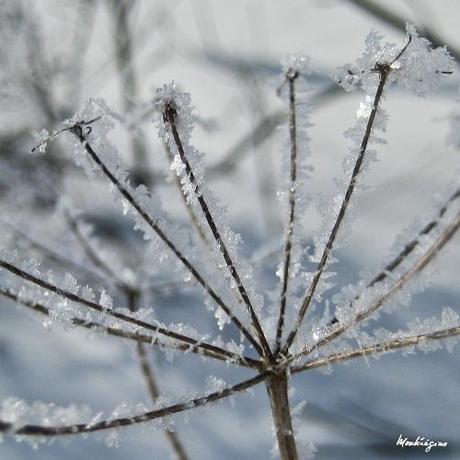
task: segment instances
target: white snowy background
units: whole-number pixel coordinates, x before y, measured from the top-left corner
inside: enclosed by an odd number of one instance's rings
[[[266,115],[282,108],[274,92],[280,81],[278,63],[288,53],[302,51],[311,56],[313,69],[317,72],[312,84],[318,88],[332,83],[328,76],[340,65],[352,61],[363,52],[365,35],[373,28],[383,32],[391,42],[404,44],[404,35],[345,1],[216,1],[206,0],[137,1],[129,16],[134,36],[134,55],[141,102],[151,99],[152,89],[174,79],[190,94],[202,120],[218,124],[213,130],[195,129],[194,144],[206,153],[207,164],[216,164],[235,143],[257,123],[248,98],[253,97]],[[373,361],[356,360],[347,365],[335,365],[331,374],[313,370],[292,378],[293,405],[305,400],[296,425],[301,439],[316,444],[318,459],[422,457],[421,450],[404,451],[393,446],[399,434],[449,441],[449,449],[432,452],[431,456],[454,459],[460,457],[460,413],[458,348],[451,355],[445,350],[405,357],[397,353]],[[359,271],[378,266],[399,233],[430,205],[430,200],[458,174],[459,152],[447,145],[448,117],[456,105],[458,76],[454,75],[450,83],[423,100],[395,89],[387,92],[384,104],[390,118],[386,137],[389,145],[378,147],[380,162],[373,164],[367,180],[375,190],[358,198],[353,231],[340,250],[339,277],[341,284],[358,280]],[[1,299],[0,306],[0,398],[13,396],[30,401],[87,404],[97,411],[110,412],[120,401],[149,403],[132,346],[112,338],[89,337],[87,331],[65,331],[57,326],[48,331],[41,326],[42,319]],[[190,413],[190,420],[184,424],[182,415],[176,418],[178,432],[192,459],[267,459],[273,444],[270,413],[265,388],[261,384],[250,394]],[[281,234],[267,222],[264,207],[276,212],[275,197],[267,196],[261,201],[257,183],[258,169],[267,161],[278,174],[279,138],[275,134],[244,158],[232,173],[211,179],[208,185],[230,207],[229,220],[242,235],[247,255],[267,243],[277,242]],[[172,455],[163,434],[146,427],[127,428],[120,436],[119,448],[108,448],[104,442],[74,437],[35,449],[7,438],[0,445],[0,459],[12,460],[39,459],[167,459]],[[342,175],[342,160],[349,145],[342,133],[352,125],[361,94],[338,93],[317,106],[312,112],[311,150],[315,169],[308,187],[319,192],[333,191],[335,177]],[[84,57],[80,104],[89,97],[103,97],[112,107],[121,110],[119,78],[113,53],[113,40],[106,4],[97,1],[89,45]],[[398,329],[416,316],[429,317],[447,305],[460,312],[460,240],[457,235],[438,259],[430,288],[413,298],[411,305],[381,318],[386,327]],[[182,395],[205,388],[207,376],[214,375],[231,384],[248,377],[250,373],[190,356],[177,356],[172,365],[156,352],[154,365],[160,388]],[[46,53],[72,58],[73,48],[69,36],[85,26],[74,13],[73,2],[40,0],[28,2],[29,13],[37,17],[46,38]],[[385,6],[418,24],[427,24],[456,47],[460,47],[458,28],[460,5],[456,0],[431,1],[385,1]],[[184,322],[199,315],[202,331],[215,320],[201,308],[198,297],[188,298],[186,292],[156,298],[155,311],[161,318]],[[32,130],[46,128],[27,108],[27,100],[14,107],[2,99],[0,114],[4,131],[21,125]],[[157,173],[165,172],[167,167],[155,129],[145,124],[149,160]],[[181,203],[173,184],[159,186],[169,211],[180,213]],[[88,214],[96,216],[106,203],[103,196],[86,197]],[[304,224],[312,236],[318,227],[315,212],[307,213]],[[119,144],[129,146],[124,134],[119,135]],[[83,197],[86,178],[79,178]],[[10,80],[20,76],[4,72]]]

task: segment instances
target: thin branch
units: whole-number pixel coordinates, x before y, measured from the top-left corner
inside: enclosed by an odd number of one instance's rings
[[[195,408],[204,406],[248,389],[264,381],[268,375],[268,371],[257,375],[249,379],[215,392],[183,402],[150,411],[137,415],[101,421],[91,425],[82,423],[64,426],[47,426],[27,424],[16,429],[13,424],[0,419],[0,433],[12,435],[49,436],[60,436],[94,432],[143,423],[156,419],[169,416]]]
[[[203,343],[197,340],[162,327],[151,324],[136,318],[131,317],[112,309],[108,309],[97,303],[83,298],[77,295],[36,277],[1,259],[0,260],[0,266],[17,276],[42,288],[80,304],[99,312],[149,330],[165,336],[193,346],[199,343],[201,347],[206,348],[212,351],[216,351],[218,354],[227,353],[225,350],[210,344]]]
[[[385,266],[383,270],[376,275],[366,286],[367,290],[376,284],[385,280],[416,248],[419,245],[421,238],[425,236],[438,227],[441,220],[447,211],[450,205],[460,197],[460,189],[457,189],[448,199],[439,210],[436,216],[427,224],[423,227],[414,239],[407,243],[398,255]],[[330,324],[334,324],[338,322],[337,318],[333,317]],[[354,301],[359,299],[360,295],[359,294],[355,296]]]
[[[264,138],[264,149],[256,148],[256,144],[251,146],[255,182],[258,194],[259,206],[262,218],[261,225],[269,233],[277,232],[282,228],[276,208],[273,205],[272,198],[276,195],[275,184],[275,175],[273,161],[273,157],[270,146],[267,142],[270,132]],[[242,75],[238,80],[242,92],[251,114],[249,119],[262,119],[266,116],[268,109],[266,102],[266,98],[262,87],[260,78],[255,75]]]
[[[456,216],[452,221],[434,242],[409,270],[406,271],[394,284],[391,288],[364,311],[357,314],[353,321],[349,324],[343,325],[339,327],[333,332],[322,339],[311,348],[305,348],[288,360],[291,361],[303,355],[306,355],[335,339],[347,331],[350,326],[355,325],[367,318],[380,308],[391,296],[403,288],[405,284],[424,269],[450,240],[460,228],[460,212]]]
[[[236,269],[235,265],[220,234],[210,210],[200,190],[193,171],[186,155],[177,129],[176,120],[176,110],[171,104],[167,104],[164,111],[165,120],[169,123],[174,140],[179,153],[180,158],[185,167],[188,178],[194,189],[195,194],[200,205],[201,209],[229,271],[236,284],[242,299],[246,306],[251,318],[252,323],[263,349],[264,355],[273,360],[272,353],[256,313],[245,288]]]
[[[160,393],[153,371],[153,369],[147,358],[147,353],[144,345],[140,340],[136,344],[136,350],[142,375],[146,384],[152,403],[155,404],[160,395]],[[164,433],[167,439],[178,460],[188,460],[188,457],[182,444],[176,432],[166,429]],[[134,309],[140,293],[127,290],[125,293],[130,309]]]
[[[115,270],[114,270],[98,255],[82,232],[76,219],[71,214],[68,209],[64,209],[63,212],[64,218],[70,230],[73,234],[84,253],[92,263],[102,271],[112,282],[116,287],[123,290],[126,289],[132,289],[118,274]]]
[[[67,83],[68,87],[66,93],[66,100],[69,100],[68,107],[75,107],[79,105],[82,88],[83,63],[86,54],[92,41],[92,33],[95,26],[96,4],[90,0],[85,0],[76,5],[76,14],[79,21],[79,26],[75,28],[71,43],[72,55],[71,62],[68,67],[67,76]]]
[[[209,285],[195,267],[168,237],[155,221],[147,214],[131,194],[114,176],[96,153],[84,136],[81,126],[78,124],[73,126],[70,130],[76,137],[84,147],[88,154],[102,171],[105,176],[112,182],[123,197],[138,213],[142,218],[189,271],[192,275],[210,296],[254,347],[260,355],[263,355],[263,351],[257,342],[239,320],[231,311],[221,298]]]
[[[283,265],[279,315],[276,336],[276,342],[275,355],[280,351],[283,330],[289,278],[289,273],[291,257],[292,239],[295,218],[297,167],[297,137],[295,87],[295,81],[298,77],[300,73],[289,70],[286,75],[289,87],[289,118],[290,148],[290,175],[289,198],[289,212],[283,256]]]
[[[264,142],[274,133],[277,126],[284,121],[285,117],[284,113],[281,111],[276,111],[266,116],[248,133],[243,136],[228,152],[224,154],[223,159],[208,168],[209,177],[227,174],[234,171],[242,160],[252,151]]]
[[[98,322],[85,320],[75,317],[69,320],[74,326],[81,327],[91,330],[101,331],[109,335],[151,345],[157,345],[161,347],[169,348],[185,352],[190,352],[226,362],[230,360],[234,363],[243,367],[259,368],[261,363],[258,361],[248,357],[238,355],[234,353],[220,348],[201,341],[196,340],[194,344],[188,344],[180,342],[163,342],[157,338],[136,332],[125,331],[121,329],[110,327]],[[37,302],[30,301],[16,294],[11,290],[0,287],[0,294],[9,299],[17,303],[43,315],[50,316],[49,308]]]
[[[32,248],[40,252],[42,256],[51,261],[65,267],[84,272],[91,277],[97,277],[103,282],[107,281],[105,277],[104,277],[96,271],[91,269],[85,265],[79,263],[67,258],[56,251],[50,248],[41,242],[31,237],[8,222],[7,225],[13,230],[15,239],[19,239],[23,240]]]
[[[391,67],[405,52],[409,46],[412,41],[412,35],[409,35],[407,43],[405,45],[394,59],[390,62],[389,66],[391,69]],[[379,66],[377,65],[376,67],[378,68]]]
[[[127,297],[127,301],[130,311],[135,311],[137,301],[141,292],[137,289],[127,285],[107,263],[99,255],[92,247],[90,243],[85,236],[80,230],[78,223],[67,209],[64,209],[64,216],[71,230],[74,234],[87,257],[106,274]],[[160,393],[154,377],[153,370],[148,361],[144,344],[140,340],[136,342],[136,349],[139,360],[139,364],[151,398],[154,404]],[[165,430],[165,434],[174,452],[179,460],[188,460],[183,446],[177,434],[173,431]]]
[[[97,271],[92,269],[87,266],[67,258],[59,253],[50,248],[41,242],[34,239],[9,223],[7,223],[15,233],[15,238],[20,238],[27,242],[31,247],[40,252],[42,256],[51,261],[57,263],[63,267],[65,267],[84,272],[91,277],[97,277],[104,283],[108,281],[108,272],[104,270],[106,277]],[[183,284],[183,280],[178,280],[176,281],[167,281],[149,285],[142,287],[143,290],[149,291],[154,294],[158,294],[166,290],[174,288],[178,289]],[[110,277],[110,282],[118,288],[123,287]]]
[[[84,252],[93,262],[97,266],[111,279],[119,290],[125,294],[130,311],[135,311],[136,303],[141,293],[141,289],[133,286],[128,285],[125,281],[118,277],[117,273],[111,269],[111,268],[103,259],[92,247],[90,243],[81,231],[78,225],[78,223],[67,209],[64,210],[64,215],[72,231],[75,235]],[[232,360],[236,359],[241,361],[241,357],[234,353],[230,353],[233,355]],[[225,354],[220,357],[228,360],[230,356],[222,349]],[[140,340],[138,343],[138,353],[140,353],[139,348],[143,346]],[[242,361],[244,361],[245,357],[242,357]],[[184,347],[185,351],[188,347]]]
[[[139,362],[144,380],[148,389],[150,397],[154,404],[160,395],[159,389],[154,376],[152,368],[147,358],[145,347],[141,342],[137,342],[137,354],[139,358]],[[188,460],[188,456],[176,432],[167,430],[164,433],[168,440],[178,460]]]
[[[368,356],[379,353],[385,352],[390,350],[413,346],[422,343],[434,340],[440,340],[455,336],[460,335],[460,327],[454,327],[449,329],[439,330],[434,332],[392,340],[385,342],[372,345],[360,349],[333,354],[307,362],[299,366],[292,366],[291,373],[297,373],[316,368],[321,367],[355,358]]]
[[[256,126],[247,133],[227,152],[223,155],[223,159],[207,168],[207,178],[212,179],[217,176],[224,175],[234,172],[247,155],[270,138],[280,124],[285,121],[285,113],[281,109],[263,117]],[[316,109],[327,101],[346,94],[337,84],[333,83],[319,90],[312,95],[311,101]]]
[[[375,94],[372,108],[360,147],[359,152],[352,174],[346,193],[334,225],[313,278],[300,309],[295,325],[288,337],[282,353],[286,353],[290,346],[291,346],[302,323],[308,308],[313,298],[323,272],[325,268],[330,254],[333,248],[340,227],[342,223],[355,187],[356,181],[361,169],[370,136],[384,88],[390,71],[389,67],[382,66],[380,70],[380,76],[378,86]]]
[[[167,292],[172,289],[180,289],[183,285],[183,280],[171,280],[169,281],[159,282],[156,284],[151,284],[145,283],[141,288],[144,292],[149,291],[154,294],[159,294],[166,291]]]
[[[124,288],[129,287],[120,278],[113,275],[114,273],[108,265],[104,263],[100,257],[96,255],[94,260],[85,252],[86,255],[92,260],[94,265],[98,266],[104,272],[106,277],[97,271],[90,268],[86,265],[81,264],[65,257],[47,246],[41,242],[36,240],[23,232],[10,223],[6,224],[11,227],[15,234],[15,238],[19,237],[28,243],[31,247],[40,252],[42,256],[53,262],[60,264],[61,266],[85,272],[89,276],[98,278],[103,282],[107,282],[109,278],[112,284],[119,288]],[[162,291],[174,288],[179,288],[183,283],[182,279],[175,281],[170,281],[149,285],[142,288],[156,294],[161,293]],[[83,246],[83,241],[80,241],[80,237],[86,239],[78,227],[79,236],[76,241]],[[77,226],[78,222],[68,213],[67,213]],[[74,231],[73,223],[70,230]],[[108,270],[101,267],[105,265]],[[112,272],[109,277],[109,270]],[[85,245],[89,245],[88,240]],[[100,260],[96,263],[96,258]],[[90,248],[93,253],[94,251],[92,248]],[[117,282],[116,278],[119,278]]]

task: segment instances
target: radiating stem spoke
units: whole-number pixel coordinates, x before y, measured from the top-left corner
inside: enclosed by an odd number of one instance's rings
[[[320,281],[322,275],[325,269],[332,250],[352,196],[356,184],[357,178],[360,172],[378,109],[380,101],[383,95],[384,88],[390,71],[389,67],[383,66],[379,68],[380,76],[379,81],[374,98],[372,108],[360,147],[357,159],[354,166],[349,184],[333,227],[312,280],[300,309],[295,325],[288,337],[282,351],[286,353],[293,342],[306,314],[307,310],[310,305]]]
[[[160,228],[157,222],[148,214],[145,211],[132,195],[111,172],[94,150],[87,140],[80,125],[76,124],[70,130],[76,137],[84,147],[87,153],[124,198],[136,211],[172,252],[229,318],[260,354],[263,355],[263,351],[257,342],[221,298],[208,284],[196,268],[167,236],[165,232]]]
[[[267,377],[267,373],[261,373],[249,379],[215,392],[180,403],[175,404],[158,409],[141,413],[130,417],[124,417],[100,421],[94,424],[89,425],[85,423],[59,426],[47,426],[27,424],[22,426],[16,427],[11,423],[0,419],[0,433],[6,433],[12,435],[51,436],[58,436],[73,435],[83,433],[89,433],[117,428],[144,423],[157,419],[170,416],[196,408],[204,406],[248,389],[264,381]]]
[[[217,355],[222,354],[232,359],[236,357],[234,353],[228,352],[218,347],[184,335],[159,326],[154,325],[133,317],[124,314],[112,309],[108,309],[97,303],[81,297],[34,276],[5,261],[0,259],[0,266],[19,277],[40,287],[50,292],[87,307],[91,309],[110,316],[128,323],[157,333],[192,347],[198,346],[203,349],[207,349],[211,352],[216,352]]]
[[[199,185],[196,180],[194,172],[185,153],[176,123],[176,118],[177,114],[175,108],[170,105],[166,105],[164,112],[164,119],[169,123],[174,140],[176,146],[181,160],[185,167],[187,176],[194,189],[195,194],[204,216],[231,275],[235,282],[242,299],[247,308],[251,318],[252,324],[255,330],[265,356],[269,357],[272,361],[273,356],[258,318],[250,299],[224,241],[221,236],[215,221],[206,201],[199,189]]]
[[[422,271],[435,257],[442,249],[447,244],[460,228],[460,214],[459,212],[451,222],[433,243],[425,252],[414,264],[411,268],[406,271],[388,290],[364,310],[356,314],[352,321],[338,327],[331,333],[322,339],[313,347],[309,347],[305,348],[300,352],[290,358],[291,361],[302,355],[306,355],[310,353],[314,350],[325,345],[345,333],[350,327],[354,327],[360,322],[366,319],[376,312],[379,308],[383,306],[388,299],[403,288],[408,282]]]
[[[414,346],[425,342],[441,340],[460,335],[460,327],[455,327],[424,334],[417,335],[375,344],[359,349],[333,354],[307,362],[301,365],[291,367],[291,373],[298,373],[312,369],[346,361],[351,359],[368,356],[392,350]]]
[[[295,87],[295,81],[298,77],[298,72],[293,72],[289,70],[286,75],[289,87],[289,126],[290,148],[290,169],[289,192],[289,203],[288,218],[283,255],[281,282],[280,308],[276,336],[276,342],[275,355],[280,351],[285,317],[285,313],[288,290],[290,262],[291,261],[292,238],[294,227],[295,216],[296,194],[297,166],[297,137]]]

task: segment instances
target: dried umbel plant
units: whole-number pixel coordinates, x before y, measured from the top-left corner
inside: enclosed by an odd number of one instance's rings
[[[382,43],[382,37],[374,32],[368,36],[364,53],[354,64],[342,67],[335,80],[348,91],[359,90],[364,94],[355,125],[346,134],[353,142],[345,161],[346,182],[326,206],[307,193],[306,180],[311,171],[308,152],[309,108],[307,87],[308,61],[303,55],[291,55],[283,64],[283,78],[279,90],[287,109],[285,188],[279,192],[286,224],[278,268],[279,286],[270,293],[259,294],[252,265],[239,254],[240,237],[226,223],[225,211],[205,183],[202,155],[190,144],[194,118],[190,96],[179,91],[174,82],[157,90],[154,98],[155,124],[166,147],[192,224],[191,231],[172,223],[156,194],[142,185],[133,187],[114,147],[105,136],[120,118],[101,101],[90,101],[81,113],[51,135],[46,132],[35,150],[45,151],[46,143],[64,132],[73,141],[75,162],[90,176],[98,175],[110,184],[111,191],[148,242],[147,261],[134,275],[129,276],[101,252],[68,202],[61,202],[59,211],[84,253],[99,273],[88,273],[93,282],[110,283],[126,301],[123,309],[101,288],[99,300],[90,286],[81,287],[74,276],[41,271],[37,262],[20,260],[16,252],[3,248],[0,261],[2,272],[0,293],[7,298],[68,327],[82,327],[135,343],[143,375],[153,401],[152,406],[118,407],[108,418],[84,408],[61,408],[39,403],[30,404],[14,399],[5,400],[0,409],[0,433],[37,442],[73,435],[108,431],[111,436],[126,425],[149,424],[165,430],[177,458],[187,459],[186,449],[170,424],[171,416],[233,396],[262,383],[267,387],[279,455],[284,460],[293,460],[313,453],[297,446],[288,393],[290,379],[311,369],[399,350],[436,350],[444,343],[450,350],[460,333],[459,315],[447,307],[439,317],[413,321],[405,330],[368,332],[364,327],[386,307],[405,303],[409,294],[424,287],[417,279],[460,228],[460,185],[454,184],[431,216],[420,220],[414,234],[403,242],[377,273],[353,286],[347,286],[334,298],[335,311],[325,308],[324,295],[332,287],[334,255],[353,218],[353,200],[356,194],[366,193],[363,175],[377,155],[368,145],[382,142],[387,120],[382,104],[386,89],[395,84],[422,96],[436,87],[453,72],[453,60],[444,48],[434,48],[409,25],[404,47]],[[165,325],[151,317],[151,310],[137,308],[151,286],[151,272],[182,273],[202,294],[207,307],[214,312],[219,329],[234,327],[240,335],[240,344],[206,335],[185,324]],[[215,378],[214,389],[189,399],[173,400],[161,397],[145,353],[154,346],[171,356],[175,353],[195,353],[207,360],[216,360],[246,369],[254,375],[230,386]],[[305,247],[301,216],[307,204],[319,205],[324,216],[323,231],[315,237],[312,250]],[[51,254],[42,247],[44,257]]]

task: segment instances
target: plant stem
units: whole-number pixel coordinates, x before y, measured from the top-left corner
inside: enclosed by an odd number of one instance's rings
[[[165,120],[169,123],[174,140],[181,160],[184,165],[188,179],[193,186],[196,197],[206,220],[231,275],[235,282],[242,299],[246,306],[250,316],[254,328],[260,343],[264,352],[264,356],[268,357],[272,361],[273,355],[251,301],[239,275],[235,265],[221,236],[207,203],[202,194],[190,164],[184,150],[179,134],[176,123],[176,110],[171,105],[167,105],[164,112]]]
[[[332,250],[353,193],[357,178],[360,172],[375,119],[379,105],[390,70],[389,66],[382,66],[379,68],[380,78],[374,98],[372,109],[368,120],[364,135],[360,145],[359,152],[346,193],[341,205],[339,212],[317,268],[311,284],[308,289],[304,300],[299,311],[295,326],[289,335],[283,350],[285,354],[293,342],[305,316],[307,310],[312,300]]]
[[[6,433],[12,435],[20,435],[43,436],[49,437],[75,435],[81,433],[88,433],[106,430],[144,423],[157,419],[170,416],[196,408],[201,407],[228,397],[232,395],[246,390],[264,381],[267,377],[267,372],[257,374],[257,375],[232,386],[225,387],[224,389],[179,403],[130,416],[103,420],[91,425],[87,423],[80,423],[68,425],[43,425],[27,424],[17,427],[13,423],[0,420],[0,433]]]
[[[281,340],[283,331],[289,279],[289,271],[291,258],[292,238],[295,215],[296,193],[297,167],[297,130],[295,104],[295,81],[298,76],[298,72],[288,71],[286,75],[289,86],[289,122],[290,144],[291,148],[290,157],[290,172],[289,195],[289,212],[284,249],[282,280],[280,302],[280,309],[277,328],[275,355],[279,352],[281,345]]]
[[[383,281],[414,251],[419,244],[422,238],[438,227],[443,217],[452,203],[456,200],[460,198],[460,189],[457,189],[449,198],[440,209],[435,217],[427,224],[420,231],[413,240],[406,244],[399,254],[386,265],[383,270],[376,275],[366,286],[366,290],[374,286],[374,285]],[[330,323],[331,325],[339,322],[335,316]],[[360,298],[360,294],[357,294],[353,300],[356,301]]]
[[[163,347],[185,352],[189,352],[205,356],[209,358],[226,362],[230,361],[239,366],[260,369],[261,362],[245,356],[240,356],[234,353],[206,343],[206,342],[195,340],[195,344],[191,345],[180,341],[174,342],[165,342],[151,335],[128,331],[115,327],[107,326],[99,322],[74,317],[69,319],[69,322],[76,327],[83,327],[90,330],[96,330],[108,335],[116,337],[144,343],[150,346],[158,345]],[[42,304],[26,299],[22,296],[18,295],[11,290],[0,286],[0,295],[5,297],[23,306],[46,316],[50,316],[50,312],[49,308]]]
[[[118,191],[166,245],[210,296],[231,320],[234,324],[253,346],[262,357],[263,351],[258,343],[240,321],[232,312],[222,299],[209,285],[191,262],[167,236],[165,232],[161,229],[156,221],[148,214],[145,211],[132,195],[111,172],[94,150],[86,139],[81,126],[77,124],[70,130],[84,147],[87,153],[110,181],[116,187]]]
[[[85,306],[91,309],[108,315],[115,318],[126,322],[149,330],[192,346],[197,346],[214,351],[218,354],[223,354],[232,357],[235,353],[228,352],[211,344],[204,343],[203,341],[178,333],[163,327],[152,324],[131,316],[126,315],[115,310],[106,308],[98,303],[79,296],[73,293],[34,276],[5,261],[0,258],[0,267],[5,269],[11,273],[48,291],[68,299],[69,300]]]
[[[96,267],[102,271],[105,275],[117,288],[124,289],[128,287],[126,282],[120,277],[116,271],[112,269],[110,265],[105,262],[94,250],[83,234],[80,228],[77,220],[68,209],[63,209],[63,216],[69,228],[86,256]]]
[[[333,354],[307,362],[299,366],[292,367],[291,371],[293,374],[335,363],[338,363],[359,357],[363,357],[402,348],[413,346],[431,341],[441,340],[460,335],[460,327],[454,327],[448,329],[440,330],[424,334],[397,339],[381,343],[377,343],[360,349]]]
[[[273,373],[267,378],[266,383],[268,393],[270,401],[271,408],[278,444],[279,452],[281,460],[297,460],[298,457],[290,410],[288,395],[288,376],[284,370],[280,373]]]
[[[137,354],[139,358],[139,362],[141,369],[152,403],[155,403],[160,394],[158,386],[154,376],[153,370],[147,358],[145,347],[141,342],[137,342]],[[168,440],[172,449],[174,452],[178,460],[188,460],[188,457],[177,433],[173,431],[166,430],[164,433]]]
[[[409,269],[382,295],[365,310],[357,313],[351,323],[344,324],[339,327],[333,332],[326,336],[313,346],[309,348],[305,348],[289,359],[290,361],[302,355],[306,355],[330,342],[340,336],[351,327],[366,319],[380,308],[394,294],[402,289],[406,283],[421,272],[436,256],[451,239],[460,228],[460,211],[454,219],[410,269]]]

